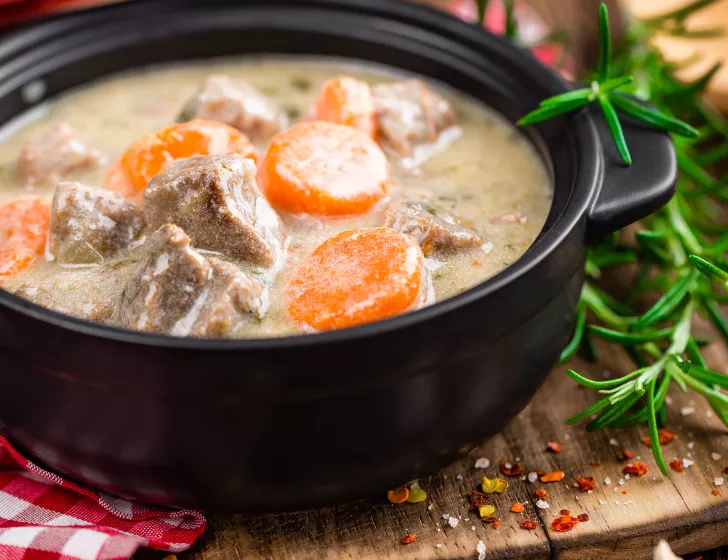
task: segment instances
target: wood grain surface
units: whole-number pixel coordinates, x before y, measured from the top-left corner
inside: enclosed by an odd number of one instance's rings
[[[728,544],[728,485],[716,487],[714,481],[728,464],[728,437],[718,418],[712,417],[704,401],[693,394],[671,393],[669,426],[678,431],[678,438],[664,447],[666,459],[688,458],[696,464],[668,478],[660,474],[648,448],[640,441],[646,429],[585,433],[583,425],[566,427],[563,420],[595,401],[595,394],[578,386],[565,376],[565,367],[556,368],[532,402],[502,433],[469,456],[420,484],[430,493],[426,504],[388,504],[385,494],[354,503],[298,513],[252,518],[213,516],[210,531],[189,558],[197,560],[224,560],[241,558],[302,559],[329,558],[476,558],[479,539],[486,545],[487,558],[546,558],[557,552],[560,557],[585,559],[602,557],[631,559],[648,558],[660,538],[668,540],[678,554],[688,554]],[[535,484],[511,477],[508,492],[495,498],[500,529],[482,523],[469,509],[467,493],[479,483],[483,474],[496,475],[498,461],[518,459],[529,469],[566,471],[566,477],[561,483]],[[570,365],[594,378],[625,373],[630,366],[624,354],[604,347],[598,364],[576,361]],[[649,465],[648,474],[619,483],[624,463],[616,457],[624,447],[634,452]],[[554,533],[549,524],[562,508],[577,514],[587,512],[591,520],[566,533]],[[714,368],[728,372],[728,350],[716,342],[706,351]],[[594,476],[599,486],[590,494],[582,493],[572,483],[579,476]],[[535,509],[532,492],[541,486],[548,490],[549,510]],[[544,450],[550,439],[564,444],[563,452],[556,454]],[[510,505],[517,500],[528,502],[524,514],[510,513]],[[523,518],[538,521],[538,530],[527,531],[518,527]],[[485,470],[473,467],[477,457],[489,457],[492,466]],[[400,538],[414,531],[418,542],[402,546]],[[458,518],[458,527],[451,528],[443,518],[445,514]]]

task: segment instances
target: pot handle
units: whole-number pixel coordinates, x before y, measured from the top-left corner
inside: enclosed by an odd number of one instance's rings
[[[604,168],[601,188],[588,213],[588,237],[593,238],[614,232],[649,215],[664,206],[674,195],[677,181],[677,162],[673,143],[669,134],[625,118],[621,119],[626,140],[634,161],[631,166],[625,165],[618,153],[607,125],[600,110],[594,108],[592,115],[602,142]]]

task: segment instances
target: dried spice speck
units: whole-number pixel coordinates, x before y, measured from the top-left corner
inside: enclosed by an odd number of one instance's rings
[[[578,519],[569,515],[565,515],[556,518],[553,520],[551,526],[553,531],[560,532],[565,532],[569,531],[579,522]]]
[[[512,462],[502,461],[500,467],[503,474],[507,476],[520,476],[524,471],[523,467],[520,463],[516,462]]]
[[[525,511],[525,508],[522,502],[515,502],[511,507],[511,512],[517,513],[521,513]]]
[[[563,509],[559,511],[560,515],[565,516],[571,515],[571,514],[570,510],[567,509]]]
[[[537,523],[531,520],[525,520],[521,522],[520,526],[522,529],[529,530],[534,530],[538,527]]]
[[[500,523],[497,521],[495,521],[492,525],[494,529],[498,529],[500,527]]]
[[[717,489],[713,489],[711,493],[712,495],[717,496],[719,495],[719,493]]]
[[[675,471],[676,472],[683,472],[685,468],[684,464],[682,459],[676,459],[671,461],[670,460],[669,466],[670,464],[671,469]]]
[[[623,473],[632,474],[639,476],[644,475],[648,470],[648,465],[643,462],[638,461],[634,463],[626,465],[623,469]]]
[[[539,488],[534,491],[534,496],[540,499],[541,500],[545,500],[548,496],[548,492],[543,488]]]
[[[677,436],[677,432],[663,428],[658,430],[658,442],[663,445],[670,442]],[[650,436],[646,436],[642,438],[642,442],[647,446],[651,446]]]
[[[618,456],[619,461],[627,461],[635,458],[635,454],[629,450],[624,448]]]
[[[564,471],[559,470],[545,473],[540,476],[540,480],[544,483],[555,482],[561,481],[565,476]]]
[[[401,543],[405,545],[411,544],[417,541],[417,536],[414,532],[413,534],[409,534],[405,536],[401,539]]]
[[[596,483],[593,477],[581,477],[576,479],[576,484],[578,488],[579,488],[581,492],[588,492],[596,487]]]
[[[550,451],[555,453],[559,453],[563,450],[563,445],[557,442],[551,441],[550,440],[547,444],[547,451]]]
[[[590,519],[588,514],[587,513],[583,513],[579,515],[578,514],[577,518],[579,522],[586,522]]]

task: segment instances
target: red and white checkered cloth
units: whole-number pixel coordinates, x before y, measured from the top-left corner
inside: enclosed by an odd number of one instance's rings
[[[200,512],[188,510],[155,509],[100,493],[70,482],[39,467],[24,457],[0,434],[0,560],[128,560],[140,546],[173,552],[183,551],[189,548],[206,529],[206,519]]]

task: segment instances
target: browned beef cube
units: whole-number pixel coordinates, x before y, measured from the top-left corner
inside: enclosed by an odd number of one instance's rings
[[[179,117],[179,121],[188,121],[196,118],[221,122],[240,130],[253,142],[265,140],[287,126],[287,119],[285,114],[277,104],[250,85],[241,81],[233,81],[230,77],[223,75],[212,75],[207,78],[199,92],[188,101]]]
[[[120,295],[132,269],[132,263],[124,262],[108,267],[76,268],[59,271],[55,270],[47,275],[40,271],[18,288],[14,293],[38,304],[59,312],[92,321],[102,322],[108,320],[112,315]]]
[[[18,172],[27,185],[33,187],[50,187],[63,178],[72,173],[80,172],[94,168],[103,162],[105,158],[99,151],[88,147],[73,136],[72,129],[68,124],[62,123],[56,125],[37,141],[32,143],[23,149],[18,159]]]
[[[444,211],[438,210],[422,202],[406,202],[387,212],[385,225],[409,235],[418,241],[425,255],[436,251],[441,252],[449,252],[479,246],[485,242],[478,232],[466,221]]]
[[[101,263],[138,241],[142,235],[144,225],[143,210],[112,191],[86,186],[76,182],[63,182],[58,185],[52,202],[49,247],[50,253],[61,263]]]
[[[260,308],[263,288],[260,282],[233,265],[213,258],[204,257],[190,246],[190,238],[177,225],[165,224],[153,234],[148,243],[147,252],[124,289],[117,311],[116,318],[121,324],[130,328],[179,336],[220,337],[232,332]]]
[[[246,260],[256,265],[269,267],[282,257],[285,237],[280,219],[259,190],[255,179],[256,169],[252,160],[233,155],[215,155],[178,160],[152,179],[149,185],[143,192],[145,217],[148,225],[155,229],[166,223],[172,223],[181,227],[190,237],[195,247],[216,251],[231,257]]]
[[[441,132],[455,124],[455,112],[449,103],[431,90],[421,80],[412,79],[398,82],[378,84],[372,88],[373,98],[379,132],[385,142],[403,157],[410,156],[417,145],[435,142]]]

